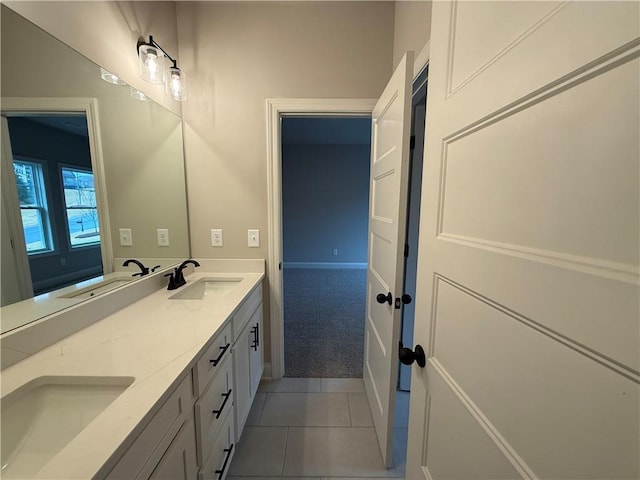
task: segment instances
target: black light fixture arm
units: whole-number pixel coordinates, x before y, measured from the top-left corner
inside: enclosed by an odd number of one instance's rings
[[[177,60],[176,60],[171,56],[154,40],[152,35],[149,35],[149,40],[150,41],[146,42],[142,39],[139,39],[137,43],[136,50],[137,51],[138,51],[140,46],[143,45],[151,45],[161,50],[169,59],[173,64],[173,68],[178,68],[177,65]]]

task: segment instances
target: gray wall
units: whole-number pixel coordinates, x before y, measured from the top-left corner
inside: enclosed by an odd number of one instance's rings
[[[299,145],[285,144],[282,151],[283,171],[283,240],[285,264],[289,262],[320,262],[365,263],[367,259],[367,246],[370,145]],[[334,248],[338,249],[338,256],[331,255]]]

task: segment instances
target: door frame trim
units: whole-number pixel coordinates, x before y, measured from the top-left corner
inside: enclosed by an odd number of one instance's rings
[[[111,273],[113,269],[113,252],[109,212],[107,198],[106,182],[100,130],[98,105],[97,99],[86,97],[55,98],[47,97],[3,97],[1,111],[3,115],[8,116],[26,113],[64,113],[69,112],[84,113],[86,117],[89,139],[90,156],[98,206],[97,210],[100,226],[100,235],[102,263],[104,274]]]
[[[282,247],[282,237],[281,132],[281,117],[286,116],[348,116],[371,115],[377,99],[328,99],[306,98],[266,98],[267,144],[268,219],[268,249],[267,274],[269,294],[270,354],[270,364],[265,366],[265,372],[270,371],[270,378],[276,380],[284,376],[284,320],[282,300],[282,272],[279,268],[283,256]],[[430,39],[415,58],[414,62],[413,79],[417,77],[430,61]]]
[[[371,116],[376,99],[324,99],[302,98],[274,98],[266,100],[267,124],[268,232],[269,241],[267,271],[269,289],[271,348],[271,379],[282,379],[284,372],[284,320],[282,300],[282,272],[279,267],[283,257],[282,244],[282,192],[281,177],[282,173],[281,142],[281,120],[283,116]]]

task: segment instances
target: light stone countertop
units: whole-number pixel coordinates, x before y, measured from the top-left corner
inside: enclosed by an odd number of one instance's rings
[[[203,272],[199,269],[186,276],[187,285],[175,291],[159,290],[2,371],[2,396],[6,395],[39,376],[110,376],[135,377],[134,382],[83,430],[39,472],[37,478],[82,479],[93,478],[105,464],[126,440],[130,443],[171,393],[171,388],[177,386],[218,331],[231,320],[232,315],[242,301],[264,277],[264,273],[229,273]],[[242,279],[233,289],[221,298],[198,300],[169,300],[168,298],[201,278]]]

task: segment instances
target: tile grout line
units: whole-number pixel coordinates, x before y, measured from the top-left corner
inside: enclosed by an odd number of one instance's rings
[[[262,422],[262,418],[266,405],[269,395],[269,393],[265,392],[265,399],[263,403],[261,410],[260,408],[260,413],[258,417],[257,425],[260,426],[261,422]]]
[[[347,409],[349,417],[349,422],[351,427],[353,427],[353,422],[351,413],[349,397],[351,395],[348,393],[346,393],[347,407]]]
[[[281,477],[284,477],[284,468],[286,461],[287,450],[288,444],[288,439],[290,427],[287,427],[285,438],[285,446],[283,456],[281,472]]]

